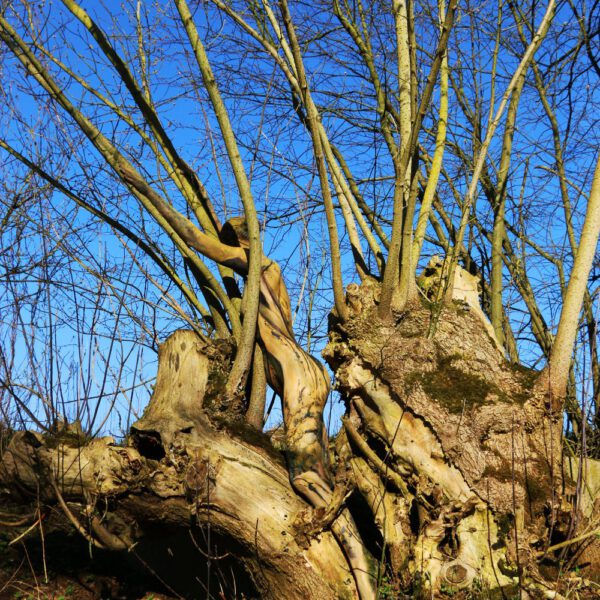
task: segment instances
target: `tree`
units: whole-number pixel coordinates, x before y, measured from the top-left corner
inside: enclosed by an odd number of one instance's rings
[[[152,525],[213,531],[235,559],[246,594],[269,598],[411,596],[472,588],[534,594],[561,587],[554,570],[591,562],[592,577],[597,523],[585,459],[598,452],[597,245],[600,228],[600,166],[596,166],[597,9],[571,4],[461,6],[458,2],[291,4],[281,2],[125,3],[114,15],[99,5],[63,0],[61,5],[22,1],[3,8],[0,19],[4,80],[2,154],[7,195],[2,222],[8,289],[2,360],[2,416],[6,433],[0,478],[7,499],[32,502],[37,524],[53,505],[93,547],[129,552]],[[323,351],[345,408],[341,429],[328,441],[322,417],[330,379],[314,351],[316,337],[329,336]],[[158,350],[159,368],[151,402],[136,420],[131,392],[148,373],[139,367],[144,345],[154,348],[170,332]],[[268,386],[283,399],[284,441],[262,433]],[[204,553],[206,594],[216,593],[210,565],[218,559],[209,532]],[[56,336],[72,327],[78,341],[72,360]],[[129,436],[120,444],[102,434],[118,428]],[[90,248],[99,234],[108,240],[100,257]],[[103,366],[103,377],[94,379],[93,358]],[[69,391],[69,377],[88,383]]]

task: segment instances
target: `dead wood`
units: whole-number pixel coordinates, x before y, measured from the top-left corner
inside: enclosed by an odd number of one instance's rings
[[[286,590],[285,597],[330,599],[355,596],[354,585],[339,547],[328,532],[310,540],[300,531],[312,512],[293,490],[281,455],[271,447],[268,438],[249,431],[232,431],[210,420],[207,408],[218,402],[217,386],[223,355],[219,350],[208,353],[192,331],[178,331],[163,344],[159,357],[159,374],[152,399],[143,417],[134,426],[129,445],[119,445],[111,438],[96,439],[79,447],[70,438],[48,437],[29,432],[16,432],[1,456],[0,484],[3,494],[24,502],[39,498],[44,504],[55,505],[63,499],[86,533],[108,548],[113,539],[130,549],[151,523],[189,528],[191,523],[209,524],[217,534],[235,541],[239,562],[248,573],[262,598],[282,598],[281,590]]]
[[[475,585],[508,590],[551,582],[548,566],[563,560],[590,561],[589,575],[599,565],[591,534],[576,544],[546,550],[551,545],[593,529],[597,519],[592,472],[596,467],[563,460],[560,419],[537,391],[537,373],[506,362],[478,316],[460,301],[442,308],[434,336],[427,337],[433,308],[426,302],[406,309],[391,322],[377,319],[378,285],[351,286],[348,294],[349,318],[343,323],[331,318],[330,342],[325,353],[349,409],[344,426],[334,442],[332,471],[336,478],[335,504],[317,515],[292,489],[283,453],[272,446],[268,437],[236,421],[232,426],[220,394],[231,359],[228,345],[206,345],[191,331],[177,331],[161,346],[157,381],[151,401],[126,443],[118,444],[111,438],[85,440],[71,428],[49,435],[16,431],[1,456],[0,493],[20,502],[63,507],[82,534],[101,547],[131,551],[154,524],[182,529],[208,525],[230,545],[240,568],[245,570],[260,598],[356,598],[355,584],[339,546],[327,530],[346,505],[352,509],[367,548],[388,565],[381,576],[409,589],[461,589]]]

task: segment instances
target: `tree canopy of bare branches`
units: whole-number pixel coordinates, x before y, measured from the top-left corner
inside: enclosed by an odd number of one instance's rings
[[[113,9],[98,2],[22,0],[0,4],[0,186],[0,302],[0,424],[3,437],[0,490],[8,499],[37,503],[37,515],[54,506],[91,545],[130,551],[149,523],[181,527],[213,527],[245,573],[249,593],[267,598],[346,597],[374,598],[479,588],[519,594],[558,593],[569,570],[586,563],[590,581],[600,573],[593,471],[600,453],[600,366],[598,358],[600,191],[599,116],[599,7],[582,2],[364,2],[128,0]],[[114,524],[134,519],[139,529]]]

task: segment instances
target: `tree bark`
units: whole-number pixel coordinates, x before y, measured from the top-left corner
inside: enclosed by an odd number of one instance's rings
[[[539,373],[507,364],[478,314],[467,302],[457,301],[442,308],[434,337],[426,337],[433,309],[425,300],[384,321],[377,319],[379,284],[350,285],[347,292],[348,319],[343,322],[332,316],[326,357],[336,374],[337,384],[349,408],[332,450],[335,488],[331,507],[314,511],[293,490],[282,453],[273,447],[268,437],[237,420],[233,431],[220,400],[231,361],[231,347],[223,341],[210,345],[190,331],[177,331],[160,347],[157,383],[149,405],[124,446],[109,438],[87,441],[66,428],[51,437],[32,432],[15,432],[1,457],[0,492],[4,497],[59,506],[85,537],[99,547],[134,551],[145,530],[157,524],[182,528],[208,525],[230,545],[232,554],[252,585],[249,598],[357,598],[357,591],[344,554],[329,530],[343,510],[353,510],[365,547],[381,561],[380,582],[414,593],[464,589],[476,584],[487,589],[532,588],[549,579],[538,560],[557,561],[560,551],[585,560],[599,573],[598,551],[589,552],[594,536],[586,535],[576,544],[547,549],[589,531],[598,515],[593,491],[599,486],[591,477],[598,470],[570,460],[563,472],[560,417],[546,405],[544,393],[535,384]],[[576,506],[566,500],[576,487],[584,492]]]
[[[336,375],[337,385],[350,407],[346,424],[358,485],[373,508],[376,522],[389,547],[393,572],[408,571],[430,589],[470,587],[476,581],[490,588],[524,585],[525,575],[543,580],[535,558],[549,545],[565,538],[573,521],[566,495],[574,493],[573,481],[562,474],[562,418],[546,404],[543,390],[535,385],[539,373],[506,362],[478,312],[460,299],[440,308],[423,301],[395,315],[394,323],[377,320],[379,285],[348,286],[347,299],[350,309],[345,323],[332,322],[326,357]],[[376,509],[384,496],[396,506],[393,532]],[[425,337],[433,314],[440,314],[433,338]]]
[[[227,430],[218,400],[226,380],[227,357],[220,348],[208,347],[191,331],[177,331],[160,347],[157,383],[150,403],[142,418],[134,424],[128,446],[117,445],[112,438],[102,438],[80,445],[75,437],[64,431],[53,438],[30,432],[16,432],[2,455],[0,485],[3,494],[19,500],[34,500],[39,492],[42,503],[56,504],[61,496],[85,533],[100,546],[119,549],[132,547],[145,527],[154,523],[187,528],[192,522],[211,525],[213,531],[235,542],[237,560],[250,576],[259,598],[280,599],[283,589],[287,599],[317,599],[356,598],[355,586],[342,552],[330,533],[310,536],[312,511],[291,487],[283,458],[271,445],[268,438],[252,429]],[[137,526],[111,532],[111,517],[105,510],[107,501],[121,522],[135,522]],[[96,526],[88,528],[92,515]]]

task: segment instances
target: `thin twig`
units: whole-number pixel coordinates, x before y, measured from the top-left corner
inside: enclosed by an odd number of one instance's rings
[[[539,555],[546,553],[554,551],[568,546],[585,540],[591,537],[596,536],[600,536],[600,528],[596,529],[592,531],[570,539],[554,545],[547,548],[545,552],[540,552]]]
[[[39,524],[41,520],[39,517],[33,524],[22,533],[8,543],[8,547],[16,543],[22,539],[27,535]]]
[[[51,480],[51,484],[54,490],[60,505],[64,513],[81,535],[90,543],[94,546],[100,549],[106,549],[106,547],[87,532],[68,507],[63,497],[58,488],[57,483]]]

